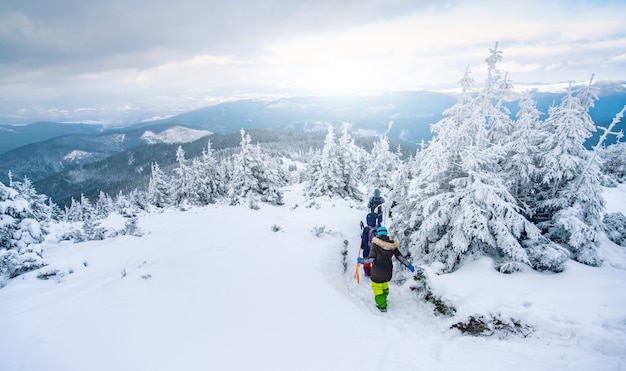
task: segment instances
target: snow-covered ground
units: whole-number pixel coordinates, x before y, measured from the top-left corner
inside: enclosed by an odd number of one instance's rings
[[[283,207],[264,205],[257,211],[244,206],[210,206],[183,212],[169,210],[140,217],[139,226],[146,234],[142,237],[128,236],[76,244],[46,240],[45,257],[50,265],[40,271],[60,270],[66,275],[40,281],[34,271],[12,280],[0,292],[0,371],[33,370],[119,370],[362,370],[626,370],[626,249],[604,239],[601,254],[607,262],[597,269],[569,261],[563,274],[529,272],[504,275],[496,272],[487,258],[468,263],[455,273],[437,276],[425,266],[433,291],[457,308],[454,317],[435,316],[430,304],[415,299],[410,271],[398,268],[393,277],[410,279],[390,284],[389,311],[381,314],[375,307],[369,281],[364,278],[359,286],[353,278],[359,243],[359,221],[366,217],[365,203],[335,200],[304,201],[298,185],[287,190]],[[473,314],[517,319],[535,329],[529,336],[471,337],[449,327]],[[626,211],[626,187],[607,190],[608,211]],[[349,240],[348,269],[344,274],[341,252],[344,240]],[[123,222],[112,217],[108,223]]]

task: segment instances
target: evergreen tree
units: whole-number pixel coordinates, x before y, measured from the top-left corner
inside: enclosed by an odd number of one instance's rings
[[[181,146],[179,146],[176,153],[176,160],[179,166],[174,169],[174,176],[171,180],[172,186],[172,192],[174,204],[182,208],[186,208],[186,205],[190,202],[193,197],[194,192],[193,187],[193,181],[192,174],[185,157],[185,153]]]
[[[446,117],[432,127],[435,136],[429,146],[420,153],[419,167],[415,173],[421,174],[411,183],[408,204],[399,209],[403,218],[408,216],[407,221],[401,223],[401,233],[408,237],[406,241],[414,252],[429,261],[443,262],[442,271],[448,272],[456,268],[466,256],[486,254],[496,258],[500,272],[513,272],[532,264],[525,249],[525,240],[533,241],[532,246],[539,245],[541,236],[538,229],[522,215],[514,197],[510,193],[502,176],[502,163],[505,152],[505,139],[513,128],[506,112],[501,105],[502,96],[509,91],[511,85],[502,83],[495,65],[500,58],[496,45],[488,59],[489,73],[484,89],[473,100],[468,94],[472,81],[467,70],[461,82],[462,92],[457,104],[445,112]]]
[[[622,131],[616,132],[613,131],[614,127],[621,121],[626,110],[626,104],[619,113],[617,113],[608,128],[598,126],[603,132],[603,133],[598,143],[594,149],[594,155],[597,155],[601,160],[601,170],[608,178],[620,183],[623,183],[626,179],[626,143],[620,141],[624,135]],[[608,135],[613,135],[617,138],[617,142],[603,150],[604,141]],[[610,181],[606,179],[606,183],[610,183]]]
[[[349,198],[357,200],[362,200],[362,193],[359,189],[358,186],[360,178],[359,165],[361,159],[364,155],[364,151],[355,145],[354,141],[348,131],[349,126],[345,124],[342,131],[342,135],[339,139],[337,150],[337,154],[340,166],[340,171],[343,187],[340,191],[340,196],[344,198]]]
[[[626,142],[618,142],[603,149],[599,150],[599,155],[602,160],[602,172],[619,184],[626,182]]]
[[[340,192],[336,189],[343,188],[343,183],[337,174],[341,174],[341,166],[339,160],[336,155],[338,151],[333,128],[330,124],[327,129],[327,133],[322,151],[312,160],[309,166],[309,172],[310,176],[305,191],[309,197],[331,196]]]
[[[80,202],[79,204],[72,196],[69,208],[65,206],[63,214],[62,219],[67,222],[78,222],[83,221],[83,212]]]
[[[99,219],[104,219],[114,210],[114,206],[112,198],[107,194],[100,190],[98,198],[95,205],[96,212]]]
[[[30,202],[14,189],[6,186],[0,182],[0,288],[5,280],[16,276],[24,272],[42,267],[46,264],[42,259],[42,251],[40,243],[44,240],[45,233],[38,220],[32,218],[39,212],[34,212],[30,207]]]
[[[192,166],[193,178],[194,184],[193,189],[195,190],[196,202],[201,205],[207,205],[215,202],[216,198],[225,194],[224,185],[221,181],[219,164],[213,154],[213,150],[211,147],[211,143],[209,140],[207,147],[199,158],[194,159]]]
[[[510,140],[508,143],[506,155],[503,162],[503,171],[505,175],[504,179],[511,192],[524,209],[527,215],[532,216],[530,206],[533,202],[534,198],[533,192],[533,185],[537,180],[540,175],[540,171],[536,163],[538,154],[537,151],[538,146],[541,141],[541,134],[539,130],[541,112],[536,107],[536,102],[534,101],[530,92],[526,92],[522,94],[518,103],[519,107],[513,132],[510,135]]]
[[[82,194],[81,196],[80,206],[82,210],[82,234],[80,234],[77,242],[93,240],[101,240],[105,238],[106,229],[101,226],[99,215],[97,211],[88,198]]]
[[[16,190],[22,198],[23,197],[28,203],[29,205],[28,211],[29,210],[27,217],[37,220],[41,226],[43,232],[47,235],[47,228],[52,219],[52,204],[48,196],[42,194],[38,194],[30,180],[26,176],[22,182],[11,181],[10,187]]]
[[[572,254],[574,259],[588,265],[599,265],[601,261],[597,254],[597,247],[599,242],[598,233],[602,228],[601,215],[604,208],[604,201],[601,196],[599,164],[585,147],[584,142],[597,130],[588,112],[597,96],[590,85],[582,89],[575,96],[571,84],[559,106],[550,108],[548,117],[542,127],[544,135],[539,147],[539,161],[543,175],[535,191],[537,199],[535,219],[547,238],[566,247]]]
[[[389,141],[387,137],[383,136],[376,142],[374,142],[373,147],[369,156],[364,156],[366,167],[365,174],[366,182],[372,190],[376,188],[388,190],[392,188],[392,177],[399,167],[400,161],[399,154],[390,152],[389,147]]]
[[[272,162],[265,160],[259,146],[252,145],[250,136],[242,128],[241,133],[240,152],[233,156],[232,164],[232,168],[228,194],[232,204],[238,204],[244,199],[248,200],[253,208],[258,207],[255,200],[259,199],[264,202],[279,204],[283,204],[283,196],[280,187],[284,185],[287,177]]]
[[[129,218],[137,216],[137,210],[132,204],[129,198],[120,191],[116,197],[115,202],[115,207],[118,213],[123,216]]]
[[[338,196],[342,198],[350,198],[358,200],[362,200],[362,194],[358,188],[359,175],[359,164],[362,156],[360,151],[349,134],[345,126],[343,132],[338,144],[336,140],[333,127],[329,125],[323,149],[319,155],[313,158],[308,168],[309,178],[305,190],[306,194],[310,197],[329,196]]]
[[[170,185],[170,181],[164,172],[160,168],[157,162],[151,163],[151,174],[148,187],[148,199],[151,204],[159,208],[163,208],[171,204],[172,193],[174,190]]]

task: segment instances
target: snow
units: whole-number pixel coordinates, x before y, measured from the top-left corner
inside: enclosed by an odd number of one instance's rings
[[[85,151],[77,150],[73,150],[63,157],[63,160],[68,161],[77,161],[82,160],[91,156],[91,153]]]
[[[197,130],[179,126],[169,128],[157,134],[149,130],[145,131],[141,138],[149,144],[160,143],[185,143],[193,141],[212,134],[210,131],[202,130]]]
[[[424,267],[434,292],[457,307],[454,317],[435,316],[430,305],[414,298],[410,272],[397,266],[390,288],[388,313],[377,311],[367,277],[358,285],[353,277],[361,232],[358,226],[367,213],[365,202],[326,199],[304,200],[301,185],[287,187],[284,206],[262,205],[260,211],[241,206],[212,205],[183,212],[172,210],[140,216],[139,226],[145,234],[141,237],[126,236],[74,244],[55,240],[50,232],[44,251],[48,266],[12,279],[0,292],[0,369],[4,371],[51,370],[505,370],[626,370],[626,249],[603,239],[600,253],[606,263],[597,269],[571,261],[560,274],[531,271],[506,275],[496,272],[488,258],[476,259],[452,274],[434,275],[434,267]],[[471,315],[492,315],[515,318],[535,328],[528,337],[471,337],[449,327]],[[626,212],[625,186],[604,192],[609,208]],[[341,252],[344,240],[349,240],[347,273],[343,271]],[[48,281],[37,279],[38,273],[58,269],[63,273]],[[124,221],[117,217],[107,221],[117,226]]]

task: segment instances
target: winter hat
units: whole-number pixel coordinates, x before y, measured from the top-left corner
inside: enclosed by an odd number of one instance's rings
[[[386,227],[384,226],[380,226],[377,230],[377,236],[388,236],[388,231]]]
[[[374,191],[374,195],[375,197],[379,197],[381,193],[382,192],[378,189],[375,189]]]

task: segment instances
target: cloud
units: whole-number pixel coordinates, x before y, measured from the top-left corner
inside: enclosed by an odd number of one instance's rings
[[[0,115],[11,116],[18,110],[40,106],[44,109],[72,109],[80,107],[159,106],[183,109],[189,105],[247,96],[279,94],[333,94],[366,91],[404,90],[455,86],[468,64],[478,82],[485,73],[484,59],[497,40],[505,56],[500,68],[515,82],[585,80],[594,72],[598,79],[624,79],[626,47],[626,25],[621,16],[626,9],[625,2],[567,0],[547,2],[537,0],[519,1],[472,0],[466,1],[356,0],[301,2],[286,0],[251,1],[153,0],[113,0],[97,2],[71,0],[55,3],[40,1],[0,1]]]

